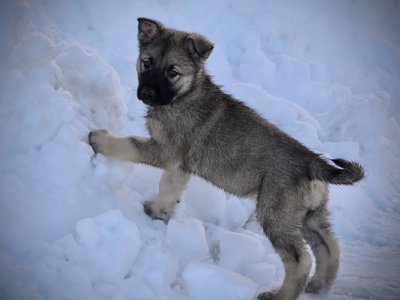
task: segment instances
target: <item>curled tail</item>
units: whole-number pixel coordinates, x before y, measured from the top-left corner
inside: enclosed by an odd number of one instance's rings
[[[335,184],[349,185],[359,181],[364,178],[364,169],[360,164],[356,162],[352,162],[342,159],[333,159],[332,161],[336,166],[330,164],[322,158],[318,157],[317,159],[312,160],[310,164],[309,175],[311,179],[315,179]]]

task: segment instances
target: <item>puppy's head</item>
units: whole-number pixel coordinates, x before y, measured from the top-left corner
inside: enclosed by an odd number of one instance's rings
[[[144,18],[139,18],[138,31],[139,55],[136,66],[138,74],[139,84],[137,92],[137,97],[147,105],[156,106],[168,105],[181,96],[189,92],[193,87],[195,82],[204,69],[204,62],[210,54],[213,48],[213,44],[200,34],[194,33],[190,33],[167,28],[161,23],[155,20]]]

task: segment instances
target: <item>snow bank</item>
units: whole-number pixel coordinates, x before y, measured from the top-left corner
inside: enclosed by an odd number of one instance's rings
[[[141,243],[139,233],[135,224],[125,220],[122,216],[121,211],[111,212],[98,216],[95,220],[91,219],[84,219],[78,222],[76,226],[76,230],[77,234],[76,238],[77,242],[84,250],[90,262],[95,269],[91,274],[91,279],[96,279],[97,275],[102,281],[110,281],[115,280],[120,281],[126,277],[133,262],[136,258],[140,249]]]
[[[251,299],[254,297],[258,286],[246,278],[234,273],[228,271],[214,265],[209,265],[201,263],[197,263],[193,262],[187,266],[183,272],[183,277],[187,291],[189,295],[190,299],[226,299],[224,298],[233,299]]]
[[[93,207],[93,202],[100,198],[98,192],[88,190],[89,185],[101,189],[100,185],[90,179],[92,150],[87,143],[87,135],[90,129],[101,127],[117,129],[121,127],[126,111],[122,88],[118,76],[112,67],[104,62],[94,51],[73,41],[44,19],[39,17],[43,12],[36,3],[15,2],[6,4],[14,13],[16,18],[12,21],[15,27],[10,29],[11,46],[7,58],[2,65],[0,114],[1,118],[1,138],[7,143],[2,143],[0,147],[2,172],[8,176],[16,176],[21,182],[25,189],[23,204],[28,210],[18,210],[14,216],[6,216],[4,222],[10,218],[24,219],[29,234],[56,237],[70,229],[72,225],[82,217],[98,213],[111,206],[108,200],[99,202]],[[54,228],[54,219],[50,212],[63,207],[65,214]],[[42,217],[43,212],[49,212],[47,220]],[[75,204],[80,197],[81,207]],[[28,211],[30,215],[22,217]],[[16,195],[9,195],[12,200]]]
[[[172,220],[169,222],[167,227],[166,238],[170,246],[172,251],[178,255],[180,259],[187,263],[189,261],[194,260],[203,259],[207,256],[209,251],[206,239],[205,230],[203,225],[200,221],[193,219],[186,219],[182,221]]]
[[[252,264],[256,263],[261,261],[265,252],[261,241],[249,235],[241,233],[227,232],[221,235],[220,244],[219,265],[227,269],[241,273],[243,273],[245,268]],[[238,248],[237,245],[245,245],[245,247]]]
[[[140,286],[147,287],[130,276],[130,271],[139,253],[142,244],[141,237],[136,224],[125,219],[120,211],[116,210],[105,213],[94,218],[83,219],[76,224],[76,232],[51,243],[45,243],[38,245],[33,255],[27,259],[22,266],[25,276],[22,283],[14,279],[21,270],[13,268],[9,257],[2,257],[2,264],[9,273],[2,274],[3,283],[8,283],[2,289],[2,299],[31,299],[27,296],[32,292],[33,281],[37,287],[33,295],[37,294],[38,299],[95,299],[111,297],[116,299],[118,294],[120,296],[124,294],[114,289],[119,286],[123,287],[127,285],[126,281],[135,283]]]

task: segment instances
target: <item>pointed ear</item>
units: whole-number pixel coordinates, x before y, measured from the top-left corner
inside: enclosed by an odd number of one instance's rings
[[[193,33],[188,36],[188,46],[190,54],[198,56],[202,61],[206,60],[212,51],[212,50],[214,46],[208,39],[201,35],[196,33]]]
[[[138,18],[138,40],[140,45],[142,45],[150,42],[154,39],[160,34],[164,27],[164,25],[158,21],[146,18]]]

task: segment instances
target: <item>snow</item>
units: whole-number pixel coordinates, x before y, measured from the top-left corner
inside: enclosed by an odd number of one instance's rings
[[[243,299],[251,299],[254,297],[257,290],[257,285],[253,282],[237,273],[234,273],[214,265],[208,265],[204,263],[192,262],[183,270],[183,277],[186,287],[188,296],[194,299],[210,299],[216,300],[225,298],[238,300]],[[232,287],[226,290],[226,286]]]
[[[192,178],[174,217],[168,224],[150,219],[143,213],[143,202],[156,197],[161,171],[150,167],[110,160],[100,155],[95,156],[87,140],[88,132],[98,128],[106,128],[117,134],[147,135],[144,125],[145,106],[136,98],[137,16],[155,17],[171,27],[204,33],[216,46],[206,66],[218,84],[313,150],[330,157],[342,157],[359,161],[366,167],[367,179],[353,187],[331,186],[330,208],[332,222],[342,247],[341,267],[335,287],[326,295],[302,295],[300,299],[400,299],[400,275],[400,125],[400,3],[394,0],[374,1],[292,1],[169,1],[7,0],[0,3],[0,269],[0,299],[30,300],[65,299],[252,299],[259,291],[277,288],[283,279],[283,268],[279,258],[255,221],[254,202],[228,195],[199,178]]]
[[[218,264],[223,267],[227,269],[241,273],[250,265],[261,261],[263,257],[264,251],[261,241],[249,235],[243,233],[231,232],[227,232],[222,234],[220,238],[220,252]],[[246,247],[237,248],[236,249],[237,245],[246,245]]]
[[[209,250],[206,238],[205,230],[203,224],[199,220],[189,218],[182,220],[170,220],[167,227],[166,236],[167,242],[172,253],[173,253],[181,260],[183,265],[186,265],[189,261],[206,259],[208,255]]]

